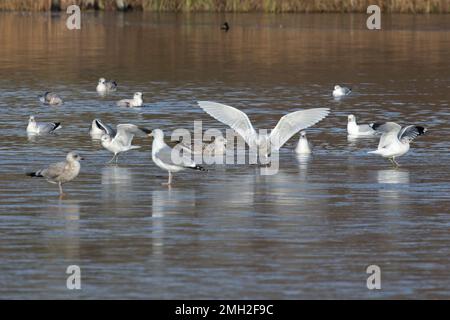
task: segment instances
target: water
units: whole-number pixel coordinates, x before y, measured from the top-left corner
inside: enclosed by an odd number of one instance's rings
[[[0,197],[0,298],[287,298],[450,298],[449,146],[450,26],[448,15],[410,16],[383,16],[382,31],[365,30],[365,15],[173,15],[90,13],[83,15],[81,31],[67,31],[63,15],[2,13],[0,17],[0,131],[1,135],[0,170],[2,178]],[[257,128],[273,128],[280,116],[298,108],[331,107],[333,114],[307,132],[316,152],[309,159],[297,158],[293,152],[298,135],[281,150],[281,166],[278,174],[264,177],[255,165],[210,166],[210,172],[185,172],[176,175],[171,191],[160,185],[168,176],[150,161],[150,139],[138,136],[134,143],[143,147],[121,157],[118,166],[105,166],[111,155],[87,135],[90,122],[95,117],[112,124],[127,122],[168,131],[178,128],[193,129],[193,120],[203,120],[203,128],[226,128],[201,111],[194,101],[212,100],[229,104],[246,111]],[[416,123],[428,127],[428,134],[415,140],[409,153],[400,159],[401,168],[394,170],[386,160],[366,153],[376,148],[377,139],[347,140],[346,117],[351,112],[362,122],[394,120],[403,124]],[[69,150],[78,150],[85,158],[79,178],[65,187],[68,196],[59,200],[56,186],[26,177],[23,173],[62,159]],[[30,113],[42,121],[62,121],[63,128],[58,134],[29,141],[24,130]],[[119,81],[119,92],[100,99],[95,92],[96,81],[101,76]],[[370,291],[366,288],[366,267],[375,263],[382,269],[382,290]],[[115,101],[132,96],[134,91],[144,91],[145,108],[133,110],[116,108]],[[79,265],[82,273],[82,291],[66,290],[66,269],[68,265]],[[60,107],[42,106],[35,97],[47,90],[58,91],[67,103]],[[351,85],[355,94],[338,102],[329,97],[334,83]],[[217,28],[226,18],[232,29],[226,34]]]

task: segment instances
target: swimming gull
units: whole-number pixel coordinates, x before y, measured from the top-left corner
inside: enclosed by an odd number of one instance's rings
[[[373,136],[377,134],[377,132],[368,124],[364,124],[358,125],[356,121],[356,118],[353,114],[348,115],[347,131],[349,136],[355,136],[353,137],[360,136]]]
[[[60,162],[49,165],[47,168],[33,172],[27,173],[28,176],[33,177],[45,178],[48,182],[53,183],[59,185],[60,195],[64,195],[62,185],[76,178],[80,171],[80,165],[79,161],[84,159],[75,152],[69,152],[66,157],[65,161]]]
[[[37,134],[35,135],[41,134],[52,133],[57,130],[61,128],[60,122],[41,123],[36,121],[34,116],[30,116],[29,119],[28,125],[26,130],[28,134]]]
[[[142,106],[143,102],[143,96],[142,92],[138,92],[134,93],[133,99],[123,99],[117,102],[117,106],[122,107],[138,107]]]
[[[298,154],[310,154],[312,153],[312,149],[311,145],[308,141],[306,136],[306,132],[305,131],[301,131],[300,133],[300,137],[296,148],[295,151]]]
[[[340,97],[348,95],[352,92],[351,88],[346,87],[342,87],[339,85],[335,85],[332,93],[333,97]]]
[[[172,182],[172,173],[181,171],[186,169],[190,169],[202,171],[208,171],[202,167],[198,165],[189,157],[184,154],[176,153],[172,158],[172,149],[164,141],[164,135],[163,131],[159,129],[154,129],[150,135],[154,138],[152,145],[152,159],[155,164],[162,169],[168,171],[169,174],[168,181],[166,184],[170,186]]]
[[[46,92],[41,96],[39,96],[40,101],[45,104],[50,105],[59,105],[63,103],[62,99],[55,93],[53,92]]]
[[[115,136],[116,132],[117,131],[110,126],[104,123],[99,119],[94,119],[92,122],[90,130],[90,136],[94,139],[101,139],[102,136],[106,134],[111,136]]]
[[[368,153],[380,155],[385,158],[388,158],[396,167],[399,164],[394,159],[407,153],[410,148],[410,144],[416,137],[424,134],[428,130],[421,126],[411,125],[402,128],[401,126],[393,122],[388,122],[386,123],[376,123],[372,125],[372,128],[378,132],[382,132],[377,150]]]
[[[96,90],[99,93],[103,94],[116,91],[117,89],[117,83],[114,81],[108,80],[108,81],[104,78],[100,78],[97,85]]]
[[[290,113],[282,117],[270,134],[258,134],[252,125],[247,115],[243,112],[233,107],[214,102],[204,101],[197,102],[201,108],[215,119],[229,126],[241,136],[250,147],[257,147],[262,155],[267,157],[272,151],[277,151],[294,135],[298,132],[312,126],[323,119],[328,115],[330,110],[327,108],[317,108],[298,111]]]
[[[150,132],[152,131],[145,128],[142,128],[132,124],[119,124],[116,129],[117,133],[115,135],[105,134],[101,137],[101,143],[103,147],[114,154],[113,158],[108,162],[110,163],[114,161],[114,159],[117,164],[118,160],[118,156],[120,153],[135,149],[142,148],[139,146],[135,146],[131,145],[133,139],[135,134],[142,132],[146,134],[152,133]]]

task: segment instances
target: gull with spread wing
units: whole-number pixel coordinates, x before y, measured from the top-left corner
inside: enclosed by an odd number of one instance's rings
[[[382,133],[377,150],[368,152],[372,154],[376,154],[389,159],[396,167],[399,164],[394,159],[407,153],[410,148],[410,144],[416,137],[424,134],[427,130],[423,126],[410,125],[402,128],[399,124],[392,122],[385,123],[375,123],[370,126],[378,132]]]
[[[199,101],[198,104],[204,111],[219,121],[229,126],[239,134],[251,148],[255,147],[259,149],[259,154],[267,157],[272,151],[277,151],[294,135],[298,132],[312,126],[326,117],[330,111],[328,108],[316,108],[298,111],[290,113],[282,117],[270,134],[258,134],[252,125],[247,115],[243,112],[233,107],[215,102],[205,101]]]
[[[120,153],[135,149],[142,148],[139,146],[135,146],[131,145],[133,139],[135,134],[141,133],[150,134],[152,131],[145,128],[142,128],[132,124],[119,124],[116,129],[117,133],[115,135],[105,134],[101,137],[101,143],[103,147],[114,154],[113,158],[107,163],[112,163],[115,159],[116,164],[118,161],[118,156]]]

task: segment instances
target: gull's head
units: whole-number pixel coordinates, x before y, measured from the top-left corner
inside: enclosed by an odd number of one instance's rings
[[[110,135],[106,134],[104,134],[103,136],[102,134],[101,141],[102,143],[107,142],[107,143],[111,142],[112,139]]]
[[[100,78],[98,82],[100,84],[105,84],[106,80],[105,78]]]
[[[355,116],[351,114],[352,115],[348,115],[348,122],[350,123],[351,122],[355,122],[356,120]]]
[[[162,130],[160,129],[155,129],[148,135],[154,138],[156,140],[163,140],[164,136],[164,134]]]
[[[142,99],[143,95],[142,92],[138,92],[134,93],[134,99]]]
[[[339,90],[341,88],[340,85],[335,85],[334,88],[334,90]]]
[[[305,139],[306,137],[306,132],[305,131],[301,131],[300,133],[300,137],[301,139]]]
[[[35,122],[35,117],[34,116],[30,116],[29,118],[29,122]]]
[[[66,157],[66,160],[70,162],[84,160],[84,158],[80,156],[77,152],[69,152]]]

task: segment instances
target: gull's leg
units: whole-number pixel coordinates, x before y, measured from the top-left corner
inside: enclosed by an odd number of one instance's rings
[[[399,165],[396,161],[394,156],[392,159],[392,161],[396,167],[399,167]]]
[[[114,154],[114,156],[112,158],[108,163],[108,164],[112,163],[115,159],[116,158],[116,154]]]
[[[117,165],[118,161],[119,154],[116,155],[116,160],[115,162]]]
[[[60,199],[62,199],[65,195],[63,191],[62,184],[61,182],[58,183],[60,194]]]
[[[167,183],[163,183],[161,184],[166,185],[170,186],[172,181],[172,175],[170,171],[169,170],[168,182]]]

